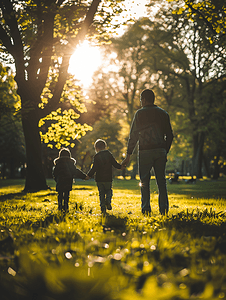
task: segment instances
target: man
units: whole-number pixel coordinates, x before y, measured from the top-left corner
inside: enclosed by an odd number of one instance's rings
[[[167,112],[154,104],[155,96],[153,90],[147,89],[142,91],[140,100],[142,108],[137,111],[132,122],[129,138],[128,140],[127,153],[126,157],[122,163],[123,167],[129,163],[131,154],[132,154],[137,142],[139,142],[139,153],[138,157],[139,169],[139,173],[141,184],[141,205],[143,215],[148,215],[151,213],[150,198],[150,173],[153,166],[154,170],[159,192],[159,210],[162,215],[167,214],[169,209],[168,197],[166,184],[165,169],[167,158],[167,153],[169,152],[173,139],[173,135],[169,116]]]

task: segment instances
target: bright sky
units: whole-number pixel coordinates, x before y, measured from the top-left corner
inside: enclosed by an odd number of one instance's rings
[[[68,70],[71,74],[75,75],[76,79],[80,80],[80,82],[84,88],[88,88],[92,81],[93,74],[101,64],[102,60],[101,54],[98,47],[90,46],[87,40],[82,45],[78,47],[72,56],[70,61],[70,65]],[[131,14],[131,17],[137,19],[143,16],[145,16],[146,12],[145,3],[147,2],[144,0],[126,0],[125,3],[127,9],[124,12],[121,17]],[[123,34],[125,27],[123,27],[118,30],[119,35]]]

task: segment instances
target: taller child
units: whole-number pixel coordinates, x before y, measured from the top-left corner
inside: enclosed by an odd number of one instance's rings
[[[167,153],[169,152],[173,138],[173,134],[168,113],[164,110],[154,104],[155,96],[153,90],[147,89],[142,91],[140,99],[142,108],[136,112],[131,126],[127,149],[127,153],[126,157],[122,163],[125,167],[129,163],[131,155],[138,141],[139,145],[139,152],[138,157],[139,173],[141,184],[141,208],[143,214],[151,214],[150,197],[150,179],[152,166],[154,170],[159,192],[159,210],[162,215],[168,214],[169,207],[165,173],[165,169],[167,158]]]

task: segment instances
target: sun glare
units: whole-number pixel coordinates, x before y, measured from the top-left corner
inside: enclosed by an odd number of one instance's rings
[[[78,46],[71,58],[68,70],[68,72],[75,76],[76,79],[80,81],[80,83],[84,88],[88,88],[92,82],[92,78],[93,74],[100,66],[102,62],[102,58],[99,46],[92,46],[88,41],[84,41],[81,45]],[[126,0],[125,5],[126,9],[122,12],[121,19],[117,21],[120,22],[128,15],[132,18],[137,19],[141,17],[146,15],[146,11],[145,4],[147,1],[140,0],[134,1]],[[117,30],[117,35],[122,35],[125,30],[125,26],[121,26]]]
[[[93,74],[101,64],[101,55],[100,51],[98,47],[91,46],[88,41],[84,41],[75,51],[70,60],[70,62],[68,72],[75,76],[76,79],[80,81],[81,85],[85,88],[88,88],[92,81],[92,78]]]

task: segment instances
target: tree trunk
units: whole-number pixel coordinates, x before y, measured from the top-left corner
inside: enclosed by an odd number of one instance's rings
[[[10,160],[10,165],[9,163],[10,171],[9,178],[11,179],[15,179],[15,164],[14,157],[11,157]]]
[[[218,150],[217,155],[214,159],[214,166],[213,175],[213,179],[216,180],[219,178],[220,169],[219,162],[221,151],[222,150]]]
[[[210,162],[208,158],[204,155],[203,154],[204,167],[205,165],[206,173],[208,178],[211,178],[210,167]]]
[[[202,178],[202,170],[203,152],[204,140],[205,134],[203,132],[196,134],[193,138],[194,148],[193,165],[193,174],[191,175],[195,175],[197,179],[198,178]]]
[[[4,161],[1,168],[1,172],[2,178],[4,181],[6,174],[6,164]]]
[[[26,150],[27,165],[26,174],[26,181],[24,191],[35,191],[48,189],[49,187],[47,186],[45,177],[42,164],[42,159],[41,142],[38,125],[39,119],[35,110],[30,110],[29,112],[22,114],[22,122],[25,140]]]

